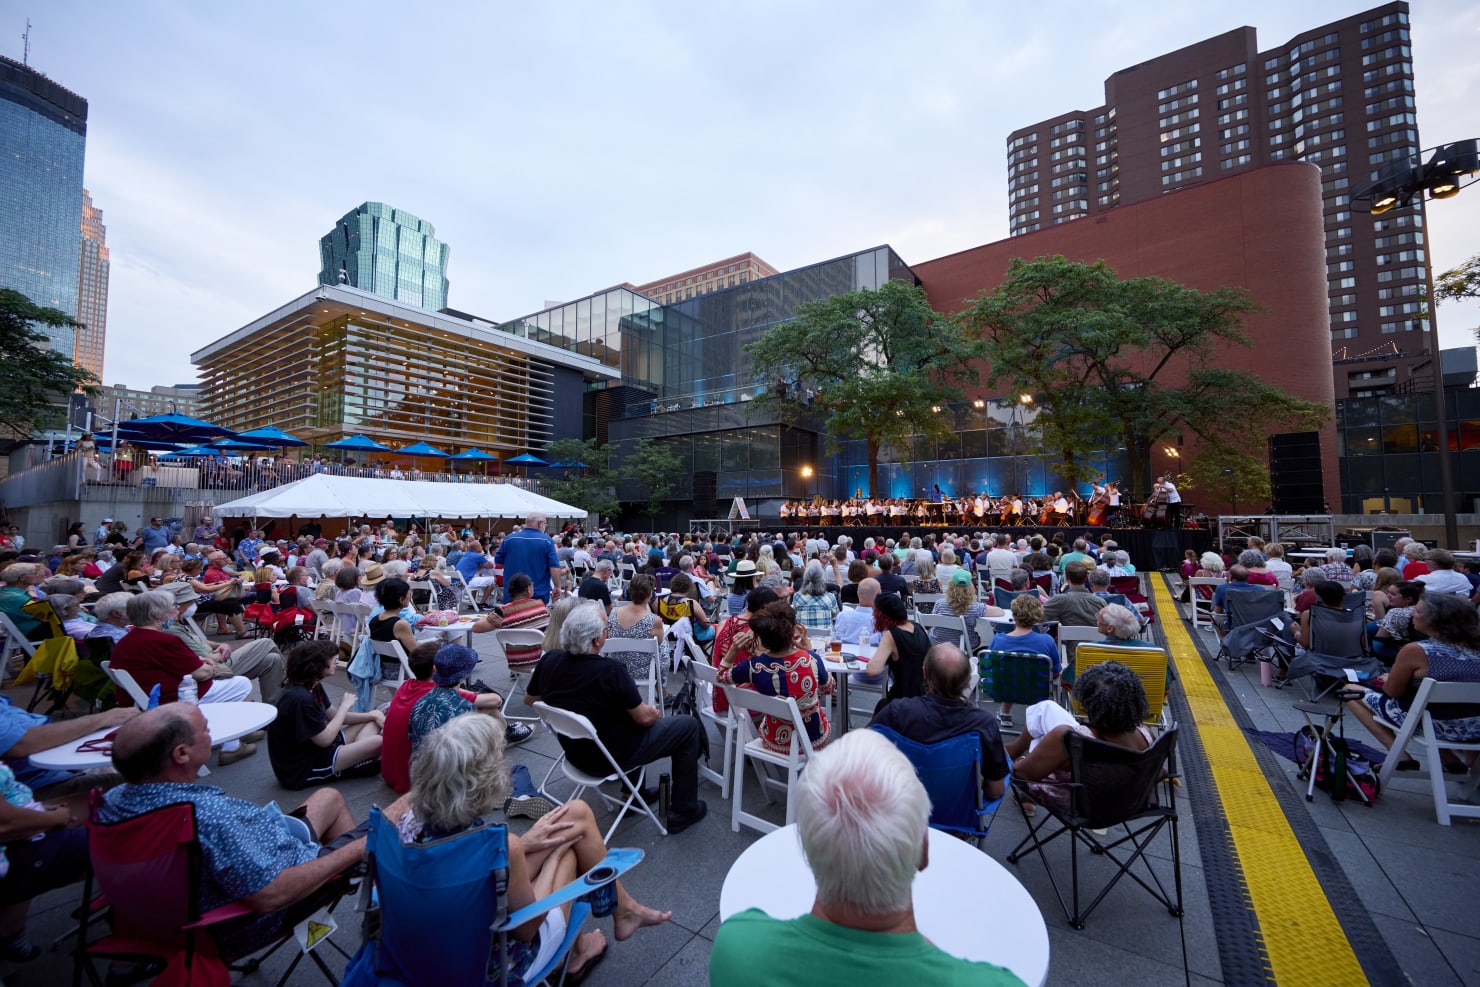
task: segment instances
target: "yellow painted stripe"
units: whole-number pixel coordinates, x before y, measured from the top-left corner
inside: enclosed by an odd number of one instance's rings
[[[1250,742],[1233,717],[1185,627],[1163,579],[1152,576],[1157,612],[1174,618],[1161,622],[1213,777],[1217,797],[1229,827],[1236,861],[1242,872],[1258,923],[1273,982],[1283,985],[1324,984],[1366,984],[1367,978],[1250,746]]]

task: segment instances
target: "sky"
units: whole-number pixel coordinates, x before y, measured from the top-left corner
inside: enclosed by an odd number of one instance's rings
[[[361,201],[382,201],[431,221],[449,250],[449,306],[502,322],[626,281],[642,283],[751,249],[782,271],[887,242],[912,263],[1007,237],[1005,138],[1011,130],[1063,112],[1102,104],[1104,79],[1120,69],[1239,26],[1257,27],[1261,49],[1378,3],[1262,0],[1225,5],[1183,0],[1055,4],[766,0],[743,4],[580,2],[541,4],[359,2],[348,4],[0,0],[0,53],[19,59],[26,17],[32,22],[30,65],[90,100],[85,183],[104,214],[111,265],[105,383],[138,387],[195,381],[189,353],[314,288],[319,267],[318,239]],[[1414,0],[1412,25],[1420,137],[1425,147],[1480,135],[1480,5],[1470,0]],[[1457,198],[1429,205],[1428,244],[1436,272],[1480,252],[1480,185]],[[1480,304],[1444,305],[1437,314],[1443,346],[1471,345]]]

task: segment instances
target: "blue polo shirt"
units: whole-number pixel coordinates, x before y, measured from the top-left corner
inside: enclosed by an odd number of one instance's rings
[[[455,566],[464,579],[470,583],[478,575],[479,571],[489,560],[484,554],[472,552],[458,553]]]
[[[514,531],[502,541],[495,555],[495,562],[504,569],[503,603],[509,602],[508,585],[515,574],[524,573],[532,579],[534,596],[548,603],[551,595],[550,568],[559,568],[560,562],[552,537],[535,529],[526,527]]]

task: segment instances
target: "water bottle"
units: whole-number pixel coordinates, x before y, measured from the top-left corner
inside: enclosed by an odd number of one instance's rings
[[[160,702],[160,698],[161,686],[157,682],[151,689],[148,696],[148,709],[156,708]]]
[[[665,773],[660,775],[658,789],[659,807],[660,814],[666,818],[669,812],[670,800],[671,778],[669,774]]]
[[[196,683],[192,676],[187,675],[183,677],[179,687],[177,697],[179,702],[193,704],[198,704],[198,691]]]

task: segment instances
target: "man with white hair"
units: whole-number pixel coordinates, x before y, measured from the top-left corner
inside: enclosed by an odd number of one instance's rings
[[[600,655],[607,633],[606,612],[592,603],[581,603],[569,612],[560,631],[560,648],[547,652],[538,663],[525,691],[527,703],[541,702],[585,716],[592,723],[601,742],[623,770],[631,771],[667,756],[672,758],[672,795],[666,824],[669,834],[680,833],[705,817],[708,806],[697,798],[700,725],[694,716],[661,716],[659,709],[644,703],[626,664]],[[560,737],[559,742],[572,766],[603,778],[612,768],[593,742]]]
[[[835,740],[810,760],[798,786],[796,816],[801,845],[818,888],[811,912],[793,919],[777,920],[754,908],[733,915],[720,926],[709,958],[711,987],[748,987],[755,984],[840,984],[1019,985],[1021,980],[1004,968],[953,957],[931,943],[917,929],[911,896],[915,874],[929,866],[928,822],[931,804],[909,761],[880,734],[858,729]]]

